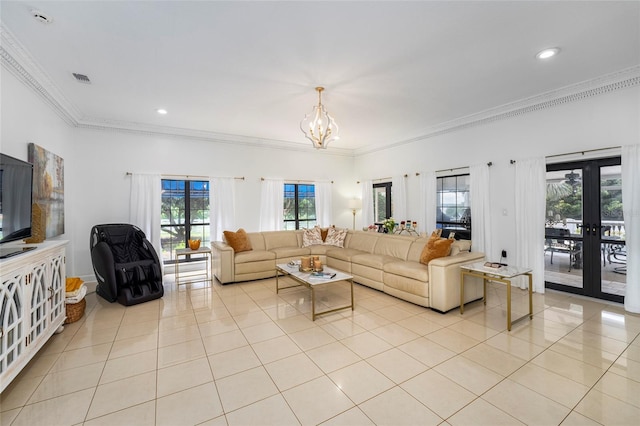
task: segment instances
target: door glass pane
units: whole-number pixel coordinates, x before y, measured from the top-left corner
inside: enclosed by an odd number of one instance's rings
[[[622,206],[622,191],[621,166],[607,166],[600,168],[600,185],[601,245],[602,261],[601,265],[602,275],[602,292],[612,294],[624,296],[626,284],[626,258],[625,231]]]
[[[583,260],[582,221],[583,217],[582,178],[582,170],[563,170],[546,172],[546,213],[545,236],[545,281],[578,288],[583,288]]]

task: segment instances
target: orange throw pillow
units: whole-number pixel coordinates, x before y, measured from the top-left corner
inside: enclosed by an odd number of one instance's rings
[[[226,241],[233,249],[236,253],[246,251],[251,251],[252,247],[249,239],[244,229],[240,228],[237,232],[229,231],[224,231],[224,236]]]
[[[428,243],[424,247],[420,257],[420,263],[427,265],[431,260],[447,256],[451,250],[451,246],[454,240],[446,239],[430,239]]]

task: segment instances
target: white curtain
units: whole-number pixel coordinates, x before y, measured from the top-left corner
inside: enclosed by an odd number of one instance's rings
[[[372,180],[366,180],[361,183],[362,199],[362,215],[363,227],[371,225],[375,223],[374,213],[373,196],[373,184]]]
[[[625,310],[634,313],[640,313],[640,145],[622,146],[621,169],[622,173],[622,191],[623,209],[627,258],[627,268],[625,302]]]
[[[316,218],[316,223],[322,227],[327,227],[333,224],[332,211],[332,186],[331,182],[315,182],[315,196]]]
[[[472,241],[473,250],[483,252],[488,260],[495,261],[497,260],[492,248],[492,239],[493,235],[492,230],[491,212],[490,175],[490,168],[487,164],[483,163],[470,166],[470,203],[471,207]]]
[[[400,176],[392,177],[392,186],[391,190],[392,194],[392,217],[394,217],[397,223],[403,220],[407,220],[407,206],[406,183],[407,178],[402,175]]]
[[[516,244],[515,264],[518,266],[531,268],[533,276],[533,291],[544,294],[544,238],[546,195],[546,166],[544,158],[533,158],[535,159],[517,160],[515,167],[515,210],[516,232],[515,238]],[[527,288],[528,280],[523,279],[518,281],[521,288]]]
[[[129,222],[142,230],[155,249],[159,258],[162,259],[162,251],[160,234],[161,232],[161,194],[162,178],[160,174],[140,174],[134,173],[131,177],[130,206]]]
[[[416,219],[419,232],[425,232],[428,236],[436,227],[436,223],[437,187],[437,181],[435,171],[420,173],[419,180],[419,188],[420,192],[419,197],[419,217]]]
[[[261,187],[260,220],[260,231],[267,231],[282,230],[284,222],[284,179],[263,179]]]
[[[210,236],[211,242],[216,241],[222,241],[223,230],[230,230],[235,231],[235,178],[229,178],[211,177],[209,190],[210,196]]]

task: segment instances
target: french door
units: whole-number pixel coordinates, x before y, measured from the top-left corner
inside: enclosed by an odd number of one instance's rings
[[[620,157],[547,165],[547,187],[545,237],[545,287],[618,302],[623,301],[626,284],[626,258],[625,233],[622,209],[622,187]]]

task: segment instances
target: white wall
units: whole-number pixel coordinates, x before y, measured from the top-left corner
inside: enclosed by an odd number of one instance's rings
[[[510,258],[515,258],[514,179],[514,166],[509,163],[511,159],[515,160],[640,143],[640,88],[636,87],[605,94],[508,119],[495,122],[426,139],[402,146],[357,157],[355,170],[359,179],[373,179],[409,173],[407,185],[410,217],[417,217],[415,211],[418,189],[418,179],[415,172],[455,168],[491,162],[491,194],[493,206],[491,216],[493,229],[492,244],[494,253],[488,254],[489,258],[498,259],[501,249],[507,250]],[[372,169],[371,164],[380,165]]]
[[[631,88],[489,124],[455,132],[355,158],[335,156],[323,151],[296,152],[176,138],[90,130],[69,127],[33,92],[3,68],[1,84],[0,149],[5,153],[23,159],[27,159],[27,144],[32,141],[65,158],[65,235],[60,237],[71,241],[67,251],[68,275],[92,275],[89,251],[89,231],[94,224],[129,220],[129,180],[125,172],[154,172],[184,175],[244,176],[246,180],[237,182],[237,224],[250,231],[259,229],[260,177],[311,180],[333,180],[334,224],[343,227],[352,227],[352,216],[346,200],[361,194],[356,180],[372,179],[408,173],[409,218],[415,217],[418,183],[415,172],[453,168],[491,161],[491,189],[494,207],[492,213],[494,258],[502,248],[508,250],[510,259],[515,255],[513,210],[514,204],[513,167],[508,161],[640,142],[640,88]],[[363,226],[360,210],[356,217],[356,230]]]

